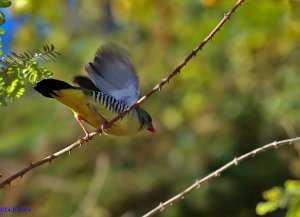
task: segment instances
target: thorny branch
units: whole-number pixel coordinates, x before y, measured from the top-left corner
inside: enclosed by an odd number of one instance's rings
[[[275,141],[273,142],[256,149],[249,152],[239,157],[237,157],[232,160],[223,166],[206,176],[200,180],[197,180],[191,185],[180,193],[176,195],[168,200],[164,202],[162,202],[155,208],[142,216],[143,217],[150,217],[160,212],[166,208],[167,207],[173,204],[179,200],[182,199],[192,191],[196,189],[200,188],[203,183],[208,181],[213,178],[219,177],[224,171],[234,166],[238,166],[238,164],[242,161],[247,159],[251,157],[255,157],[257,153],[258,154],[264,152],[271,149],[275,149],[281,146],[286,145],[291,145],[296,142],[300,140],[300,137],[295,137],[297,138],[288,139],[280,141]]]
[[[104,131],[108,129],[116,122],[124,117],[128,113],[135,108],[141,104],[156,92],[158,91],[176,75],[180,73],[181,69],[185,67],[188,62],[210,41],[221,28],[225,22],[229,20],[231,16],[235,11],[245,0],[238,0],[237,2],[229,12],[225,14],[222,20],[218,24],[204,40],[195,48],[192,51],[184,60],[181,64],[176,67],[168,76],[164,78],[148,93],[141,98],[134,104],[111,120],[104,126],[101,127]],[[66,153],[70,153],[71,150],[81,145],[86,142],[90,141],[93,137],[100,133],[101,134],[101,130],[90,133],[89,140],[85,139],[81,139],[76,142],[57,152],[51,155],[50,155],[43,159],[33,163],[31,163],[26,167],[22,169],[5,179],[0,183],[0,188],[4,188],[5,185],[10,185],[11,182],[19,177],[21,177],[29,171],[33,169],[46,163],[51,163],[51,161],[62,155]]]

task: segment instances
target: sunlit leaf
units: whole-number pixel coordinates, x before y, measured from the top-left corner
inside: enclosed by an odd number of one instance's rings
[[[287,217],[299,217],[299,212],[298,212],[300,205],[300,182],[296,180],[289,180],[285,182],[284,189],[279,187],[274,187],[267,191],[263,192],[263,196],[266,201],[267,202],[262,202],[257,204],[256,209],[256,213],[259,215],[264,215],[268,213],[268,212],[272,212],[280,208],[288,208]]]
[[[279,187],[273,187],[273,188],[264,192],[263,193],[263,197],[265,200],[269,200],[273,201],[278,200],[282,197],[283,191],[283,189]]]
[[[258,203],[258,205],[256,207],[256,213],[259,215],[264,215],[270,212],[272,212],[276,210],[279,206],[278,202],[274,201],[264,202]]]
[[[0,7],[3,8],[11,6],[11,1],[7,0],[0,0]]]
[[[5,21],[5,16],[3,12],[1,10],[0,13],[0,25],[3,25],[4,24],[6,20]]]
[[[12,53],[3,57],[0,62],[2,64],[1,69],[1,78],[0,82],[2,90],[6,92],[6,97],[1,97],[5,100],[13,101],[15,97],[19,97],[22,96],[25,90],[24,85],[24,78],[28,79],[28,82],[35,83],[43,79],[48,78],[52,76],[52,72],[43,67],[41,67],[38,61],[42,60],[47,61],[52,61],[60,54],[54,50],[54,46],[45,45],[43,51],[44,52],[34,51],[27,51],[22,54],[18,54],[14,52],[10,52]]]

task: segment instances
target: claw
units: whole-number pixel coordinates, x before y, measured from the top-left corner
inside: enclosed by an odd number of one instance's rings
[[[83,140],[87,142],[89,142],[92,138],[88,132],[87,134],[86,132],[85,137],[83,137]]]
[[[92,138],[89,133],[86,133],[84,137],[79,139],[81,144],[85,142],[87,142],[91,141]]]
[[[106,127],[107,129],[107,123],[109,122],[104,122],[106,123],[99,125],[101,126],[97,129],[97,133],[98,131],[100,134],[109,135],[106,133],[107,131]]]
[[[104,135],[108,135],[106,132],[107,130],[105,126],[106,126],[106,122],[104,125],[103,123],[100,127],[101,130]]]

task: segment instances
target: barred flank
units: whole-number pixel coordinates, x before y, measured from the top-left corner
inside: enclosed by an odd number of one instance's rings
[[[105,108],[111,111],[111,112],[119,114],[120,113],[126,110],[128,107],[123,101],[115,99],[115,98],[109,95],[99,91],[91,91],[91,94],[94,99],[96,102],[101,104],[105,106]]]

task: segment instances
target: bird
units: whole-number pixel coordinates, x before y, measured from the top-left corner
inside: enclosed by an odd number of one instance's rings
[[[75,76],[73,81],[76,86],[71,85],[66,82],[52,78],[39,81],[34,88],[38,92],[44,96],[50,98],[54,98],[72,110],[76,119],[85,133],[84,140],[90,140],[90,134],[86,128],[84,122],[96,128],[102,133],[103,127],[110,120],[127,109],[137,101],[140,97],[140,90],[138,77],[131,60],[127,52],[119,46],[112,44],[105,44],[98,49],[94,57],[93,61],[85,65],[85,70],[89,77],[85,76]],[[105,133],[118,136],[128,136],[143,130],[147,130],[153,133],[156,132],[153,126],[151,115],[139,106],[138,106],[112,125]]]

